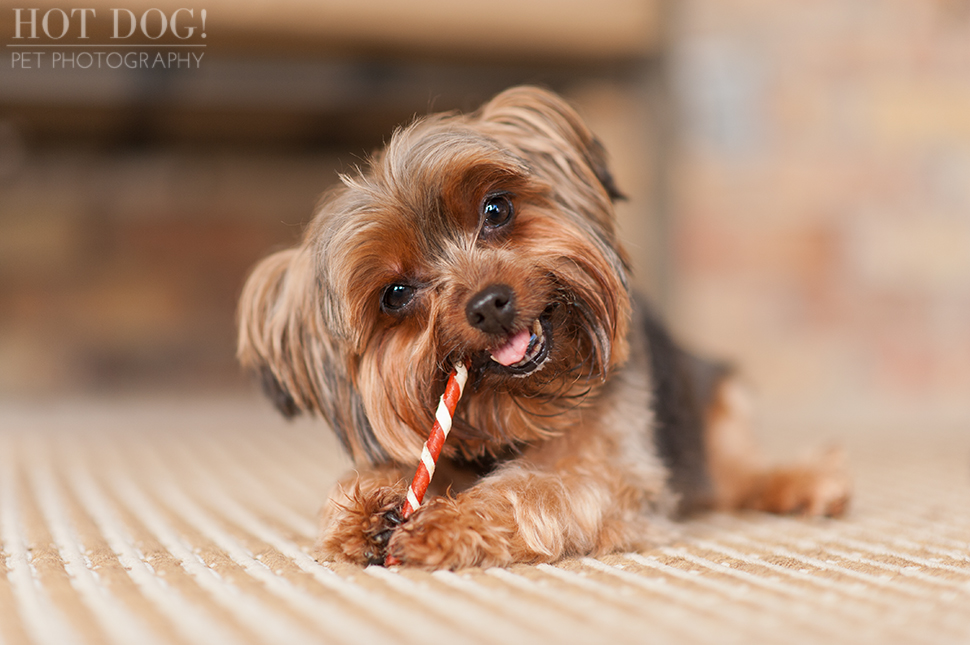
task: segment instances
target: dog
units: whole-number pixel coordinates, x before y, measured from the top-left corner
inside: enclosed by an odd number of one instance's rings
[[[320,414],[329,424],[354,462],[354,470],[337,483],[324,506],[315,556],[320,560],[380,565],[389,556],[406,566],[450,569],[550,562],[566,557],[650,548],[666,518],[700,509],[743,509],[834,516],[846,509],[850,487],[839,459],[828,458],[782,467],[766,466],[750,436],[747,400],[738,375],[725,364],[700,359],[681,348],[647,305],[630,293],[627,258],[615,229],[614,202],[622,197],[608,169],[604,149],[572,107],[556,94],[534,87],[516,87],[499,94],[473,113],[432,114],[396,131],[383,150],[324,197],[299,246],[267,256],[250,274],[240,299],[238,356],[243,366],[259,373],[266,391],[284,415]],[[400,512],[450,368],[457,361],[467,361],[469,379],[425,502],[405,521]]]

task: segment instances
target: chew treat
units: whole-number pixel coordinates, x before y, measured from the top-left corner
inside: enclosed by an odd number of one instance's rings
[[[430,435],[423,448],[421,458],[407,495],[407,500],[401,512],[402,517],[406,519],[420,506],[434,473],[436,463],[451,427],[455,410],[468,377],[466,365],[458,362],[449,376],[445,390],[440,399],[435,416],[435,420]]]
[[[441,397],[435,415],[435,420],[429,437],[423,447],[420,461],[407,493],[407,498],[400,512],[402,519],[406,519],[421,505],[435,470],[435,466],[452,425],[454,413],[468,377],[467,366],[459,361],[454,367],[448,378],[444,392]],[[393,557],[387,556],[385,565],[399,564]]]

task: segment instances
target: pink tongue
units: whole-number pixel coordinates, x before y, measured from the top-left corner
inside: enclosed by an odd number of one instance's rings
[[[505,344],[491,351],[492,358],[502,365],[509,366],[520,361],[525,357],[531,338],[531,332],[527,329],[519,332],[512,336]]]

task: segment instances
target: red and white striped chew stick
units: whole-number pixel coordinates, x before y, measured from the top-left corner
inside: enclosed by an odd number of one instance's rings
[[[401,512],[402,518],[406,519],[420,506],[435,471],[435,466],[448,434],[451,429],[455,410],[464,388],[467,378],[467,367],[457,362],[447,381],[445,390],[440,399],[435,415],[435,420],[429,437],[422,450],[421,459],[407,494],[407,499]]]
[[[464,388],[468,376],[466,364],[457,362],[449,376],[435,414],[435,420],[429,437],[423,447],[420,461],[407,493],[407,498],[400,513],[403,520],[407,519],[421,504],[434,474],[436,464],[448,434],[451,429],[455,410]],[[384,562],[388,566],[400,563],[389,554]]]

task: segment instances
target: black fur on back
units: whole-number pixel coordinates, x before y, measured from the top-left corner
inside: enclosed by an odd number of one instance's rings
[[[655,419],[654,442],[659,455],[670,471],[669,483],[674,491],[680,495],[679,510],[684,513],[711,505],[712,500],[712,487],[708,471],[704,438],[705,416],[717,384],[732,371],[727,364],[713,362],[698,358],[680,348],[655,313],[648,307],[644,307],[643,325],[646,336],[652,374],[653,404]]]

